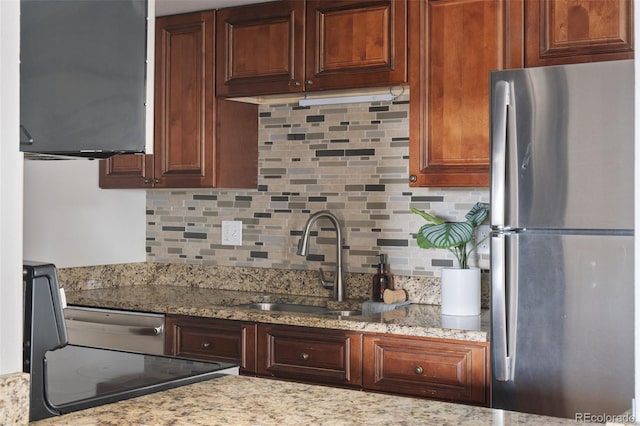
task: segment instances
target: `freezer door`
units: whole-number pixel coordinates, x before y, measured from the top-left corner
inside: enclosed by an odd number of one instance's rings
[[[633,272],[633,236],[589,235],[526,232],[509,234],[500,233],[492,236],[492,396],[492,407],[576,419],[589,414],[619,415],[630,409],[634,393]]]
[[[492,207],[491,222],[494,227],[502,229],[633,229],[633,204],[634,142],[633,105],[634,82],[632,61],[610,61],[606,62],[492,72],[491,76],[492,94],[491,107],[492,121],[491,125],[492,175],[491,201]]]

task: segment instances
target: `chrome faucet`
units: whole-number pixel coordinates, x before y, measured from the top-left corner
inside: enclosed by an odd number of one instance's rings
[[[336,232],[336,270],[332,282],[325,280],[324,274],[322,268],[319,269],[321,283],[324,288],[333,288],[334,298],[337,301],[344,301],[345,291],[342,269],[342,233],[340,224],[338,218],[332,213],[326,210],[314,213],[310,216],[306,224],[302,235],[298,243],[297,251],[297,255],[306,256],[308,252],[308,245],[311,228],[316,221],[321,218],[326,218],[331,222]]]

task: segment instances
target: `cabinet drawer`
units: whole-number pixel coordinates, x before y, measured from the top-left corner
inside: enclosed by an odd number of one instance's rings
[[[360,366],[361,336],[344,331],[320,329],[310,329],[301,327],[262,325],[258,325],[258,374],[306,381],[354,385],[360,385],[361,381]]]
[[[166,321],[167,335],[166,347],[167,353],[177,356],[190,358],[237,363],[243,372],[255,372],[255,325],[232,321],[214,320],[199,318],[177,317],[168,317]]]
[[[436,339],[418,339],[399,337],[373,336],[364,336],[363,351],[363,386],[369,389],[462,402],[474,403],[488,405],[488,369],[487,344],[483,343],[451,341],[440,341]]]

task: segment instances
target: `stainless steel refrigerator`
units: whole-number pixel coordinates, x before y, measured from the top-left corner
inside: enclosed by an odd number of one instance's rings
[[[612,61],[596,63],[491,72],[491,193],[492,407],[576,419],[619,415],[631,409],[634,386],[634,265],[633,261],[634,139],[634,80],[633,61]]]

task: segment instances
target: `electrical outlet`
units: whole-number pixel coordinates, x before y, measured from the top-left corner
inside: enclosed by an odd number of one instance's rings
[[[227,245],[242,246],[242,221],[222,221],[221,238],[221,245]]]
[[[490,236],[491,230],[490,226],[486,225],[479,225],[476,231],[476,241],[480,242],[476,250],[479,255],[490,255]]]

